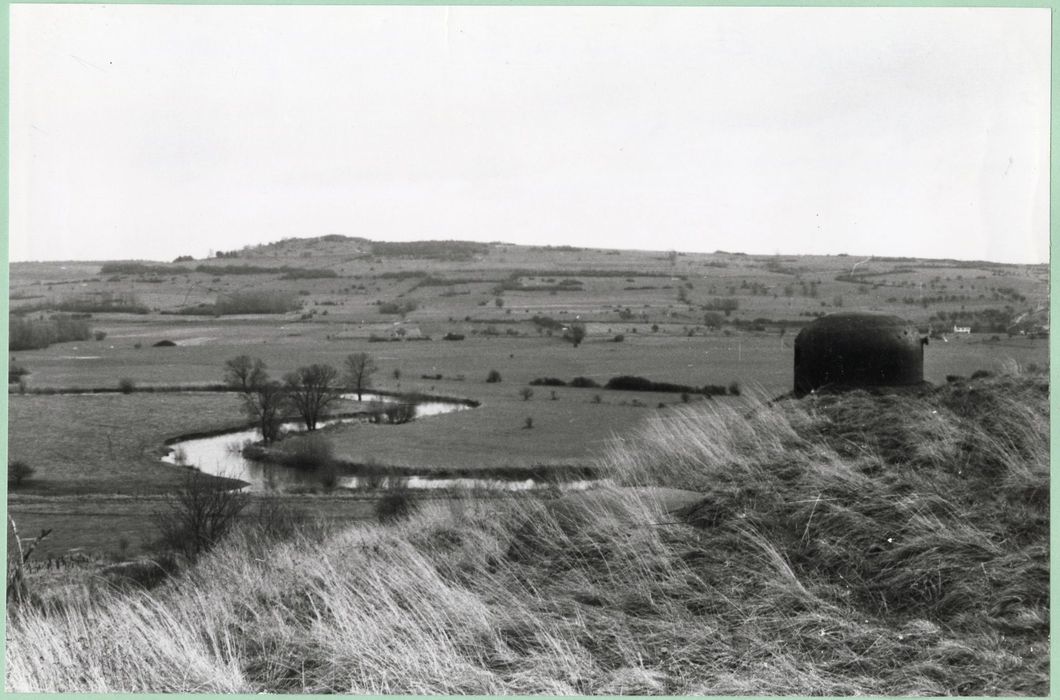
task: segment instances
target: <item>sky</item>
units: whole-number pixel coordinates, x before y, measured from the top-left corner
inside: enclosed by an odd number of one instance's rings
[[[1039,263],[1048,261],[1049,9],[192,6],[11,5],[10,260],[170,259],[295,237],[341,234],[380,240],[452,239],[699,252],[892,255]]]

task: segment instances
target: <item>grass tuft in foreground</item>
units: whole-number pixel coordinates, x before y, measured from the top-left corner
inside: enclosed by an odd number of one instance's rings
[[[431,502],[403,521],[286,538],[266,547],[255,533],[238,533],[183,574],[149,593],[98,591],[66,605],[12,608],[8,620],[8,689],[43,691],[136,691],[541,694],[1048,694],[1048,402],[1043,376],[987,378],[914,397],[876,397],[860,394],[733,408],[715,402],[669,411],[610,449],[600,465],[628,486],[548,499],[457,499]],[[702,492],[677,516],[661,506],[675,487]]]

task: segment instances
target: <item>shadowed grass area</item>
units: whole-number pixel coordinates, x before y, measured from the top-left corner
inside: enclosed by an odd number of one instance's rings
[[[1048,401],[1044,376],[984,378],[913,397],[838,396],[741,407],[715,401],[660,414],[608,450],[599,466],[627,486],[553,498],[433,500],[402,521],[387,526],[366,524],[264,546],[253,533],[235,536],[183,574],[149,593],[118,593],[100,588],[68,605],[8,610],[8,685],[9,690],[406,693],[411,694],[929,694],[1042,695],[1048,693]],[[674,513],[669,486],[703,494]]]

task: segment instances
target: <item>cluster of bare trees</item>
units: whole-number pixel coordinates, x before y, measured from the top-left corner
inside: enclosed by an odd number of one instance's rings
[[[271,443],[279,437],[281,424],[288,416],[297,415],[305,425],[306,431],[314,431],[326,416],[329,406],[338,399],[342,390],[349,390],[357,393],[359,401],[370,386],[371,378],[377,368],[372,358],[366,353],[353,353],[345,359],[345,376],[340,375],[338,369],[326,364],[311,364],[286,374],[281,381],[270,378],[265,361],[242,354],[225,362],[225,383],[241,393],[244,411],[261,432],[264,442]]]

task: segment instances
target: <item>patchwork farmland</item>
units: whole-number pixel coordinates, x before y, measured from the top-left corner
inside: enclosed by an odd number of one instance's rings
[[[1047,581],[1048,267],[948,260],[608,250],[429,241],[404,244],[328,236],[280,241],[195,260],[16,263],[10,268],[9,469],[9,542],[33,550],[8,578],[28,612],[68,604],[67,629],[43,642],[45,611],[8,618],[9,687],[80,689],[76,677],[50,677],[25,651],[38,643],[76,667],[103,663],[102,650],[76,650],[65,643],[102,608],[131,625],[157,614],[134,608],[128,589],[149,588],[151,604],[175,616],[189,615],[190,588],[208,591],[218,608],[185,621],[188,648],[224,632],[251,640],[264,629],[231,620],[226,587],[275,601],[274,579],[251,584],[254,557],[270,557],[269,577],[299,576],[293,591],[335,600],[342,576],[355,577],[365,598],[320,615],[288,600],[294,641],[210,656],[189,680],[139,669],[121,682],[81,689],[225,691],[666,693],[747,692],[737,668],[754,666],[760,692],[1033,694],[1047,687]],[[283,403],[280,439],[239,451],[282,475],[299,472],[298,486],[248,488],[230,532],[193,553],[173,541],[171,514],[190,494],[235,494],[246,478],[187,461],[183,442],[260,423],[231,374],[238,357],[261,361],[269,378],[280,381],[314,365],[336,368],[325,415],[344,419],[303,435],[295,403]],[[868,394],[772,402],[792,389],[793,341],[801,328],[824,314],[865,310],[900,316],[927,336],[923,377],[935,387],[907,400]],[[335,670],[363,653],[339,632],[370,601],[386,603],[407,594],[446,620],[423,620],[417,633],[432,662],[352,680]],[[899,531],[910,551],[885,560],[868,553],[874,527]],[[384,412],[387,404],[434,402],[461,408],[405,420]],[[345,368],[354,355],[371,361],[360,401]],[[409,621],[395,617],[359,621],[382,639]],[[729,632],[709,641],[711,628],[730,629],[742,613],[754,619],[741,640]],[[147,561],[167,569],[162,581],[125,576]],[[283,672],[298,654],[313,661],[307,681]],[[614,388],[619,377],[645,377],[656,391]],[[685,514],[671,529],[631,527],[631,523],[669,521],[679,505]],[[518,611],[504,612],[498,596],[516,583]],[[479,643],[430,631],[458,627],[481,636]],[[961,582],[955,573],[971,561],[984,576]],[[876,502],[847,502],[855,483]],[[740,580],[756,580],[762,597],[750,599]],[[340,570],[326,568],[338,550],[348,555]],[[709,646],[716,667],[695,669]],[[624,570],[596,558],[607,549]],[[643,640],[628,649],[617,638]]]

